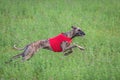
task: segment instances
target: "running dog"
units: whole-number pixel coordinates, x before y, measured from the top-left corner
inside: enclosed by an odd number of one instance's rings
[[[72,39],[78,36],[84,36],[85,34],[80,28],[73,26],[72,25],[72,30],[68,31],[69,32],[62,33],[54,37],[44,40],[40,40],[27,45],[23,48],[17,48],[14,44],[14,48],[18,50],[24,50],[23,52],[17,55],[12,57],[9,62],[10,62],[17,58],[22,57],[22,61],[25,61],[30,59],[35,53],[36,52],[40,49],[45,49],[50,50],[54,52],[63,52],[65,56],[66,56],[73,52],[73,51],[72,49],[76,47],[80,49],[80,50],[84,50],[84,48],[78,45],[73,43],[74,44],[70,44],[72,43]]]

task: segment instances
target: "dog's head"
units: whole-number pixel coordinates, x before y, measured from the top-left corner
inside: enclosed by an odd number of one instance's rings
[[[75,36],[84,36],[85,34],[80,28],[73,26],[72,27],[73,31]]]

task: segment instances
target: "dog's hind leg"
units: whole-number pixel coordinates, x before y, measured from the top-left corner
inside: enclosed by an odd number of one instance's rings
[[[5,62],[6,64],[11,62],[15,59],[20,58],[21,55],[22,57],[23,53],[19,53],[21,54],[18,54],[12,57],[9,61]]]
[[[23,57],[22,60],[23,61],[29,60],[35,53],[35,51],[36,53],[38,49],[36,49],[33,47],[34,48],[30,47],[25,50],[23,55],[21,56]]]
[[[23,56],[22,61],[25,61],[30,59],[34,54],[33,52],[31,53],[27,54],[29,55]]]

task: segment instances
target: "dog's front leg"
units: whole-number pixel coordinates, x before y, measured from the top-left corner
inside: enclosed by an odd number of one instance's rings
[[[80,50],[84,50],[84,48],[74,43],[72,44],[74,45],[67,45],[67,43],[63,42],[62,45],[63,52],[64,52],[71,49],[76,47],[80,49]]]
[[[74,43],[73,44],[81,50],[82,50],[86,49]]]
[[[67,56],[73,52],[73,51],[74,50],[70,49],[64,53],[64,56]]]
[[[76,47],[74,46],[70,46],[70,44],[66,42],[62,42],[61,46],[62,50],[62,51],[64,54],[66,56],[72,53],[73,52],[72,48]]]
[[[61,44],[62,52],[66,52],[68,50],[72,49],[69,43],[65,42],[62,42]]]

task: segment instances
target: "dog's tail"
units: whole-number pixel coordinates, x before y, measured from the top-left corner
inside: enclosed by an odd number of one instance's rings
[[[23,50],[27,47],[21,48],[16,47],[16,45],[15,45],[12,47],[17,50]]]
[[[20,58],[20,56],[23,56],[23,53],[19,53],[21,54],[18,54],[14,56],[8,61],[4,62],[7,64],[11,62],[15,59]]]

